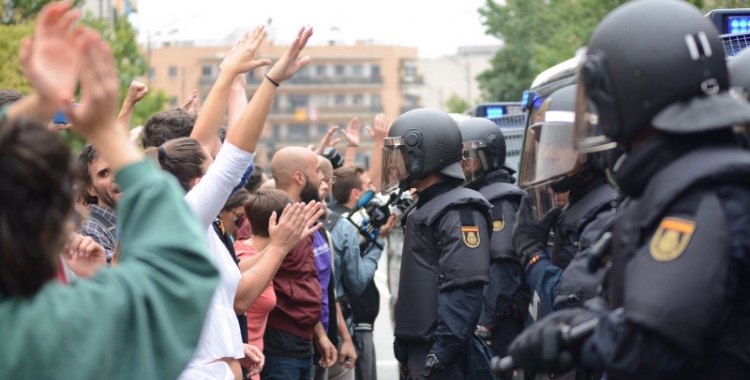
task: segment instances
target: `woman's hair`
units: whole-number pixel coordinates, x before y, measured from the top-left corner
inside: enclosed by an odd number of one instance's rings
[[[286,205],[294,203],[288,194],[283,191],[275,189],[262,189],[250,194],[249,198],[245,203],[245,209],[246,215],[251,226],[252,234],[264,237],[269,237],[268,227],[271,215],[275,210],[278,218],[280,217]]]
[[[221,211],[227,212],[232,210],[238,207],[244,206],[245,202],[249,199],[250,193],[243,188],[239,188],[234,194],[232,194],[229,198],[223,207]]]
[[[66,239],[65,232],[69,225],[68,220],[72,215],[74,196],[72,173],[74,169],[70,152],[58,137],[41,126],[21,120],[13,122],[5,120],[0,123],[0,293],[6,296],[30,296],[37,292],[45,283],[56,275],[59,256]]]
[[[204,176],[203,167],[206,160],[206,154],[204,149],[198,141],[194,139],[184,137],[168,141],[159,147],[153,147],[146,149],[144,153],[156,161],[162,169],[170,173],[177,178],[185,191],[190,191],[194,179]]]

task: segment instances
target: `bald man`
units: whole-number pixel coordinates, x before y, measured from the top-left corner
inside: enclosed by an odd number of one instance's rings
[[[328,247],[324,237],[325,247],[320,244],[321,236],[314,233],[291,250],[281,264],[273,280],[277,301],[276,305],[269,315],[264,338],[264,354],[267,360],[260,377],[267,380],[282,379],[302,379],[309,380],[313,374],[313,350],[315,345],[322,358],[318,363],[327,368],[336,361],[336,348],[327,337],[325,327],[320,317],[327,317],[328,311],[322,301],[328,293],[321,287],[316,261],[322,260]],[[312,151],[298,147],[289,147],[278,150],[271,161],[271,171],[276,184],[276,188],[285,192],[296,202],[320,201],[319,191],[322,175],[317,157]],[[321,272],[321,278],[326,279],[326,285],[330,278],[330,253],[328,253],[328,272]]]
[[[332,186],[333,178],[333,167],[330,161],[325,157],[317,154],[317,157],[323,177],[322,182],[321,180],[320,196],[326,204],[330,202],[330,191]]]

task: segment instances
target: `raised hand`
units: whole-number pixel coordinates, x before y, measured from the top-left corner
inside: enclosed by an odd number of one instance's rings
[[[311,57],[307,56],[299,58],[300,53],[306,45],[313,32],[312,28],[302,27],[298,33],[297,37],[284,54],[271,68],[266,75],[278,84],[290,78],[311,61]]]
[[[76,50],[80,56],[81,64],[79,68],[79,74],[81,79],[82,99],[80,106],[74,107],[72,101],[68,100],[66,106],[66,111],[76,131],[87,137],[116,124],[114,117],[119,95],[119,79],[115,69],[113,56],[111,50],[96,32],[88,30],[82,32],[76,43]]]
[[[63,252],[63,257],[68,267],[78,276],[84,278],[89,278],[95,274],[100,268],[106,265],[106,252],[104,248],[89,237],[85,237],[79,234],[74,234]]]
[[[384,113],[380,113],[375,117],[374,124],[374,128],[366,127],[368,133],[373,140],[377,142],[382,141],[386,138],[389,126],[389,119]]]
[[[341,132],[344,136],[347,141],[349,146],[359,147],[360,137],[361,124],[358,117],[354,117],[350,122],[346,130],[342,130]]]
[[[315,153],[319,155],[323,153],[324,149],[328,147],[333,147],[339,143],[341,139],[337,138],[332,140],[332,135],[339,130],[339,126],[333,126],[326,134],[322,139],[320,143],[316,149],[315,148]]]
[[[271,65],[270,59],[254,59],[256,52],[266,35],[264,26],[258,26],[250,33],[246,33],[235,45],[225,57],[223,61],[220,65],[220,70],[229,72],[233,76],[247,72],[262,66]]]
[[[72,27],[80,16],[80,11],[72,8],[70,1],[48,3],[42,8],[36,21],[33,42],[29,39],[22,41],[21,60],[25,73],[43,102],[53,107],[59,108],[74,97],[78,78],[78,64],[79,54],[73,46],[82,32],[82,27]]]
[[[148,93],[148,89],[147,85],[139,81],[133,80],[130,85],[126,99],[130,104],[134,105],[145,97]]]
[[[190,113],[197,115],[200,111],[201,104],[200,103],[200,98],[198,95],[198,91],[194,90],[192,94],[184,101],[180,108]]]

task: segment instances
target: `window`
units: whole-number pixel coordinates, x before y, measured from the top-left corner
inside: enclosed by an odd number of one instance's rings
[[[374,77],[380,77],[380,65],[378,64],[374,64],[372,65],[371,66],[371,76]]]
[[[410,107],[415,107],[418,105],[419,101],[419,97],[420,96],[408,94],[410,95],[406,95],[406,105]]]
[[[335,74],[338,75],[344,75],[345,73],[345,66],[343,65],[336,65],[335,68]]]
[[[310,75],[310,71],[309,66],[303,66],[297,73],[295,76],[298,77],[309,77]]]
[[[246,73],[246,79],[248,83],[252,83],[255,79],[255,70],[251,70]]]
[[[334,101],[335,105],[341,105],[345,104],[346,98],[344,94],[336,94],[334,98]]]
[[[153,67],[150,67],[148,71],[148,79],[151,80],[154,78],[155,71]]]
[[[299,143],[305,143],[309,141],[309,125],[301,124],[292,124],[288,126],[288,131],[287,138],[288,142]]]
[[[172,97],[171,101],[170,102],[170,107],[174,108],[177,107],[177,99],[176,97]]]
[[[363,66],[359,64],[352,66],[352,72],[354,76],[358,76],[358,77],[363,75]]]
[[[168,70],[169,70],[169,78],[176,78],[177,76],[177,67],[175,66],[170,66]]]
[[[319,76],[326,76],[327,72],[327,67],[324,65],[320,65],[316,66],[316,75]]]
[[[317,134],[321,136],[325,135],[328,131],[330,129],[328,125],[323,124],[319,124],[318,126],[317,124]]]
[[[371,105],[375,107],[380,107],[381,105],[381,98],[380,94],[372,94],[371,97]]]
[[[204,65],[203,67],[202,65],[202,76],[207,77],[213,76],[212,75],[212,66],[208,65]]]
[[[276,124],[275,123],[272,127],[272,133],[274,141],[279,141],[281,136],[281,132],[280,134],[281,129],[280,125]]]
[[[309,103],[309,95],[291,94],[289,95],[288,96],[288,100],[292,108],[300,108],[307,107]]]
[[[361,94],[354,94],[352,98],[352,103],[355,105],[360,105],[364,103],[364,96]]]

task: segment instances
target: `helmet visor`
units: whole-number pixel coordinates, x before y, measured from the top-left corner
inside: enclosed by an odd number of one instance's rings
[[[612,149],[618,145],[605,135],[603,129],[603,120],[598,113],[597,108],[586,88],[580,68],[577,80],[577,86],[575,104],[575,121],[574,136],[573,138],[575,149],[582,153],[589,153]]]
[[[403,147],[403,142],[401,137],[389,137],[384,140],[382,163],[382,174],[381,181],[382,187],[381,194],[386,195],[400,188],[400,183],[408,178],[409,174],[406,169],[406,162]]]
[[[463,143],[463,155],[461,163],[465,178],[466,178],[465,184],[471,183],[483,177],[489,170],[490,166],[485,152],[486,144],[484,141],[469,141]]]
[[[585,159],[585,155],[579,154],[573,146],[573,113],[564,111],[549,111],[544,113],[544,121],[531,125],[527,131],[519,183],[520,187],[525,188],[551,182],[577,170],[581,167]]]
[[[527,192],[532,209],[532,214],[538,221],[551,210],[555,208],[563,208],[568,202],[568,192],[562,193],[555,193],[549,184],[544,184],[527,189]]]

